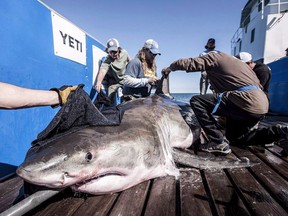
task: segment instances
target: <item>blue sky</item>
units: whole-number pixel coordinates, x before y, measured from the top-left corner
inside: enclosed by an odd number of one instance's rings
[[[96,0],[41,0],[47,5],[82,29],[90,35],[105,45],[109,38],[117,38],[121,47],[127,50],[133,59],[140,48],[141,48],[146,40],[151,38],[158,42],[162,55],[157,57],[158,76],[161,77],[161,69],[179,58],[196,57],[202,52],[208,39],[212,37],[216,39],[216,49],[231,54],[231,40],[234,34],[239,27],[241,12],[248,0],[204,0],[200,1],[188,0],[147,0],[143,1],[123,0],[114,1]],[[192,73],[181,72],[172,73],[170,79],[170,92],[199,93],[199,86],[200,72]]]

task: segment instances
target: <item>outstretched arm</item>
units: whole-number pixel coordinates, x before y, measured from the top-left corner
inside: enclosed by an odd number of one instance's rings
[[[200,57],[192,58],[187,58],[179,59],[170,64],[170,66],[166,68],[162,69],[162,75],[166,75],[165,76],[169,75],[170,72],[179,70],[189,72],[193,72],[209,70],[215,66],[215,59],[214,55],[218,54],[216,53],[209,53],[205,55]]]
[[[5,109],[15,109],[31,107],[40,106],[54,106],[61,105],[65,104],[70,93],[75,90],[78,86],[65,86],[64,88],[54,89],[50,89],[54,91],[44,90],[38,90],[20,87],[6,83],[0,82],[0,108]]]

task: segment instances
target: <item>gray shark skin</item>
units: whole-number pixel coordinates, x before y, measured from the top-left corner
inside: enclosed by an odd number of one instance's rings
[[[173,100],[169,92],[169,85],[168,78],[162,77],[154,96],[129,101],[120,105],[121,109],[125,111],[120,126],[102,126],[85,128],[57,139],[39,148],[31,154],[28,154],[24,162],[17,168],[17,174],[27,182],[38,185],[58,190],[63,188],[70,187],[76,191],[96,195],[122,191],[149,179],[168,175],[179,176],[179,170],[176,166],[175,162],[183,165],[202,169],[209,168],[236,168],[254,165],[248,161],[220,159],[215,160],[210,157],[199,157],[176,149],[186,149],[201,139],[201,129],[195,116],[189,104]]]
[[[126,189],[146,180],[167,175],[179,176],[179,172],[174,163],[172,152],[172,147],[182,148],[186,148],[192,145],[195,140],[199,139],[200,133],[200,127],[196,125],[192,132],[180,113],[180,107],[169,99],[155,95],[147,98],[139,99],[126,102],[120,105],[125,111],[123,118],[119,126],[89,127],[63,137],[40,148],[33,154],[26,158],[23,164],[18,167],[17,174],[26,181],[36,185],[40,185],[51,188],[57,188],[72,187],[73,190],[91,194],[100,194],[118,192]]]

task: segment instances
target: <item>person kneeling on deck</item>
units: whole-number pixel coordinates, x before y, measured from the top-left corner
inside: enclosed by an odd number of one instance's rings
[[[197,150],[207,151],[206,152],[227,154],[231,152],[229,144],[234,145],[264,145],[278,140],[284,149],[284,154],[288,153],[288,132],[286,127],[275,126],[263,128],[253,128],[265,115],[268,111],[269,102],[267,96],[262,89],[260,82],[253,70],[245,63],[233,56],[221,52],[217,53],[210,53],[200,57],[175,60],[169,67],[162,69],[162,75],[168,75],[171,71],[182,70],[189,72],[206,71],[211,85],[217,94],[196,95],[191,98],[190,104],[197,117],[199,123],[209,139],[207,143],[198,146]],[[226,130],[224,135],[219,124],[215,120],[214,115],[220,116],[226,118]]]
[[[112,103],[111,105],[117,105],[122,102],[117,101],[117,91],[118,93],[118,97],[121,97],[123,85],[123,78],[125,71],[127,63],[130,61],[130,57],[128,53],[125,49],[121,48],[119,43],[117,39],[112,38],[107,41],[107,46],[106,51],[108,54],[101,64],[97,76],[95,80],[94,89],[99,93],[101,92],[102,84],[108,96]]]

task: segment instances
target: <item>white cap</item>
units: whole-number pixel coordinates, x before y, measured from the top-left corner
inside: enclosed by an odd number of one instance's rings
[[[120,46],[118,40],[114,38],[110,39],[107,41],[107,49],[108,53],[111,51],[118,51],[118,49]]]
[[[239,58],[241,61],[246,63],[252,61],[252,55],[250,53],[246,52],[240,52],[239,54]]]
[[[157,54],[161,55],[161,52],[160,54],[158,43],[152,39],[149,39],[145,42],[144,47],[149,49],[153,54]]]

